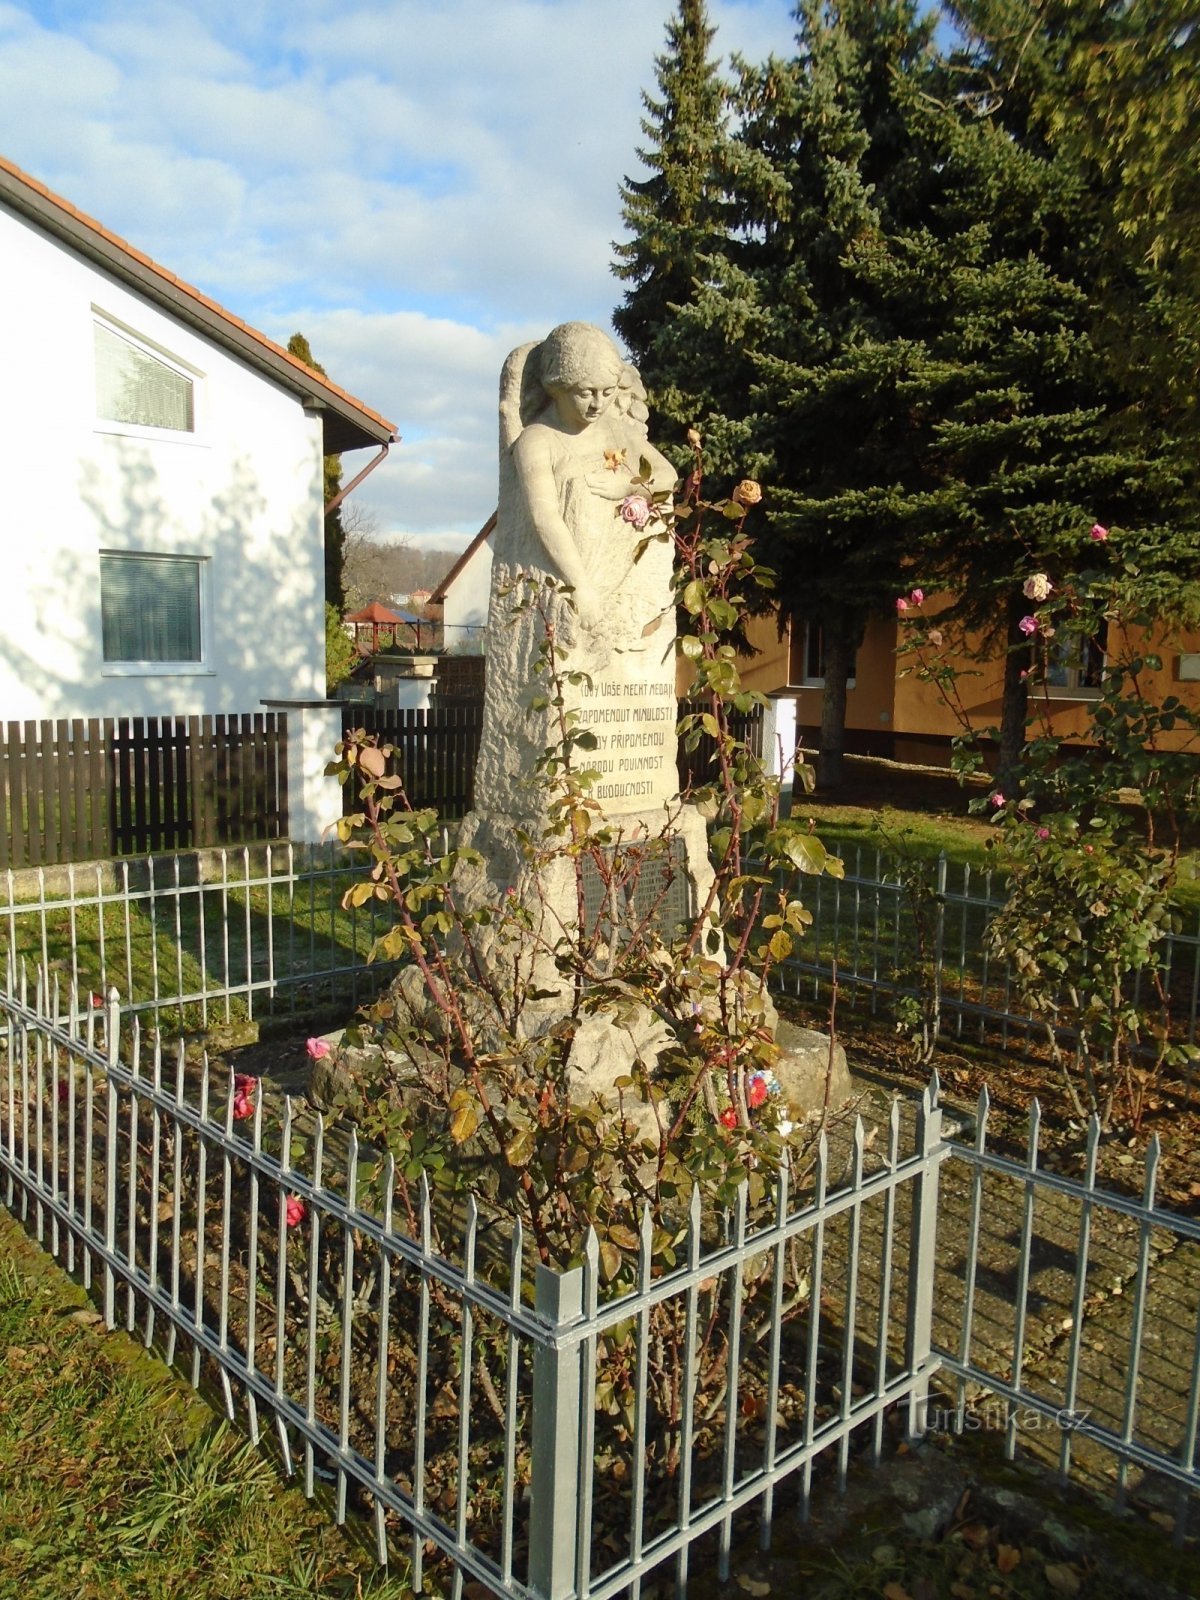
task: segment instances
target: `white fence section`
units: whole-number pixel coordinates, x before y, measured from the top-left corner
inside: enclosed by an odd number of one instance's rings
[[[312,846],[284,844],[142,858],[5,875],[0,910],[0,957],[40,966],[68,988],[99,996],[116,987],[126,1013],[152,1016],[157,1025],[176,1031],[265,1015],[312,1014],[337,1008],[342,1020],[376,991],[388,967],[368,968],[367,959],[375,939],[392,925],[387,906],[378,901],[343,911],[342,894],[363,875],[361,860],[334,841]]]
[[[40,981],[0,996],[0,1196],[56,1255],[98,1289],[106,1318],[218,1379],[231,1417],[241,1408],[253,1438],[269,1429],[311,1494],[318,1473],[334,1478],[338,1519],[357,1504],[374,1516],[380,1558],[407,1542],[419,1591],[429,1542],[455,1574],[512,1597],[607,1600],[669,1562],[682,1589],[696,1542],[709,1538],[727,1575],[735,1515],[755,1511],[765,1542],[784,1497],[805,1509],[814,1472],[827,1462],[844,1481],[852,1453],[880,1459],[898,1407],[909,1435],[940,1424],[934,1381],[945,1375],[954,1427],[999,1404],[1006,1449],[1028,1442],[1022,1418],[1046,1418],[1062,1473],[1082,1468],[1085,1447],[1114,1463],[1119,1500],[1157,1479],[1168,1485],[1180,1540],[1200,1487],[1195,1454],[1200,1385],[1199,1224],[1156,1206],[1153,1151],[1140,1201],[1095,1187],[1095,1131],[1083,1180],[1039,1170],[1036,1114],[1024,1161],[987,1151],[985,1104],[972,1147],[943,1139],[936,1078],[917,1107],[894,1104],[876,1148],[858,1122],[842,1149],[820,1140],[808,1169],[779,1175],[769,1216],[751,1224],[745,1187],[731,1213],[704,1217],[693,1201],[675,1266],[654,1275],[648,1218],[630,1240],[631,1286],[614,1298],[603,1291],[594,1236],[568,1271],[535,1262],[525,1240],[482,1202],[454,1203],[260,1083],[250,1116],[233,1076],[147,1048],[114,997],[97,1009]],[[1034,1341],[1053,1296],[1041,1281],[1048,1247],[1070,1308],[1065,1345]],[[1169,1311],[1182,1343],[1149,1359],[1149,1328]],[[1120,1374],[1119,1396],[1087,1362],[1098,1342]],[[1124,1286],[1118,1320],[1096,1286],[1117,1272]]]
[[[42,966],[86,993],[119,989],[125,1011],[151,1015],[162,1028],[203,1027],[241,1017],[329,1014],[340,1021],[376,992],[389,967],[367,968],[366,957],[376,937],[392,925],[389,907],[379,900],[343,912],[341,896],[362,872],[353,854],[333,842],[310,847],[281,844],[4,875],[0,882],[0,955]],[[1013,1046],[1039,1030],[1018,1005],[1009,970],[989,957],[983,937],[987,922],[1002,901],[1003,885],[995,876],[941,860],[901,866],[878,851],[846,852],[846,879],[808,878],[800,884],[801,897],[814,913],[813,925],[777,974],[782,991],[816,1000],[827,996],[835,964],[843,1003],[876,1013],[903,1000],[927,1004],[943,1034]],[[1163,942],[1169,980],[1172,1035],[1180,1042],[1200,1043],[1200,920]]]

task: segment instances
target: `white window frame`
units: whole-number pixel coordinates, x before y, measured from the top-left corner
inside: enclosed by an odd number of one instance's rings
[[[1054,654],[1054,639],[1048,642],[1044,685],[1047,698],[1055,700],[1085,702],[1099,700],[1101,693],[1100,684],[1083,684],[1078,681],[1084,669],[1082,659],[1094,642],[1100,654],[1100,675],[1103,676],[1107,659],[1106,648],[1107,639],[1100,635],[1094,640],[1075,635],[1072,642],[1078,658],[1064,666],[1067,680],[1064,684],[1053,684],[1049,681],[1050,661]],[[1108,632],[1105,624],[1102,634]]]
[[[803,688],[823,688],[825,683],[824,675],[818,676],[809,676],[808,667],[812,639],[811,632],[814,625],[811,619],[805,619],[802,625],[802,633],[800,641],[800,660],[803,668],[795,686]],[[856,674],[852,673],[847,679],[846,687],[848,691],[856,687]],[[792,629],[796,627],[796,620],[792,621]],[[857,659],[857,652],[855,652],[855,666]],[[789,660],[789,679],[791,677]]]
[[[122,321],[92,304],[92,402],[95,415],[95,432],[151,441],[168,441],[189,446],[204,445],[204,373]],[[100,416],[98,405],[98,374],[95,368],[95,329],[98,325],[190,382],[192,386],[192,428],[186,430],[131,423]]]
[[[209,662],[211,603],[211,560],[207,557],[188,552],[103,549],[99,552],[99,571],[101,618],[100,648],[101,658],[101,677],[214,676],[215,672]],[[199,617],[200,656],[198,660],[177,661],[141,660],[103,660],[103,561],[105,557],[151,561],[175,561],[192,563],[196,568]]]

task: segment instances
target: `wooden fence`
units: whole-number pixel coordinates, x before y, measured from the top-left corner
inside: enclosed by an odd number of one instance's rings
[[[287,716],[260,712],[244,715],[9,722],[0,726],[0,870],[287,837]]]
[[[343,712],[343,735],[360,727],[396,748],[396,769],[403,775],[407,797],[415,808],[434,807],[443,818],[459,818],[469,810],[482,724],[483,699],[440,696],[429,709],[386,709],[348,705]],[[357,794],[351,782],[343,790],[343,810],[346,815],[357,809]]]
[[[343,716],[343,734],[361,727],[395,747],[408,798],[414,807],[434,807],[444,820],[463,816],[471,807],[474,774],[482,725],[483,699],[438,696],[429,709],[380,709],[347,704]],[[687,753],[681,743],[677,760],[681,792],[709,780],[716,744],[704,734],[695,750]],[[762,711],[760,707],[748,713],[731,713],[730,724],[733,735],[748,742],[759,756],[762,752]],[[357,809],[357,794],[349,783],[344,790],[343,810],[346,815]],[[680,701],[679,713],[703,709],[698,703]]]

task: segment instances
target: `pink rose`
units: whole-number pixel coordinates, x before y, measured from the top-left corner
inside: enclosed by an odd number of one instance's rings
[[[903,597],[898,597],[895,602],[895,609],[898,614],[906,612],[909,608],[909,602],[907,598]]]
[[[923,603],[924,597],[924,593],[922,589],[918,588],[914,588],[911,593],[909,599],[911,605],[915,606],[919,606]]]
[[[306,1215],[306,1207],[303,1201],[296,1195],[289,1195],[286,1202],[285,1214],[286,1224],[289,1228],[296,1226],[301,1223]]]
[[[621,518],[639,530],[645,527],[653,514],[653,507],[644,495],[634,494],[627,497],[621,504],[619,510]]]
[[[990,798],[990,802],[993,808],[999,809],[1006,804],[1005,796],[999,792],[994,792]]]
[[[306,1052],[313,1061],[327,1057],[331,1052],[331,1047],[327,1041],[318,1037],[309,1037],[306,1042]]]
[[[1109,536],[1109,529],[1098,523],[1094,523],[1089,532],[1090,539],[1094,542],[1103,542],[1107,540]]]
[[[1045,601],[1053,590],[1053,584],[1045,573],[1035,573],[1025,580],[1022,586],[1022,592],[1024,597],[1039,603]]]
[[[234,1076],[233,1115],[235,1119],[243,1120],[253,1116],[255,1108],[254,1091],[257,1080],[251,1076],[239,1074]]]
[[[1050,830],[1045,827],[1039,827],[1036,831],[1036,837],[1040,840],[1047,840],[1050,836]]]
[[[1037,632],[1039,624],[1036,618],[1031,615],[1028,615],[1019,620],[1018,627],[1021,632],[1028,637]]]

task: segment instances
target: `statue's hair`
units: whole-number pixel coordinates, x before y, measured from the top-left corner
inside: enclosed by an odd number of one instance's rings
[[[553,329],[538,348],[538,375],[546,391],[575,384],[596,376],[599,371],[611,371],[615,379],[620,379],[625,364],[613,341],[600,329],[591,324],[580,322],[567,322]]]

